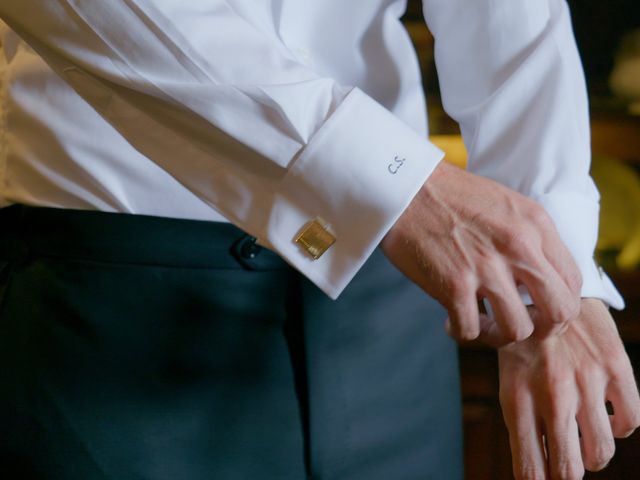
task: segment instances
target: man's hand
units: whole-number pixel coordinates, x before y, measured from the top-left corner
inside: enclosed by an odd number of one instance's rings
[[[534,327],[517,291],[520,284],[526,287],[539,311],[535,327],[543,336],[555,331],[579,313],[581,276],[570,254],[560,239],[552,221],[540,206],[526,197],[495,182],[469,173],[443,162],[436,169],[410,205],[383,240],[382,247],[392,264],[449,310],[449,334],[460,340],[474,340],[481,332],[477,299],[486,297],[491,304],[499,330],[505,342],[522,340],[530,336]]]
[[[614,454],[614,439],[629,436],[640,424],[640,399],[630,363],[612,318],[600,300],[584,299],[580,314],[562,333],[542,339],[532,337],[522,342],[511,344],[499,349],[500,383],[500,399],[510,438],[515,479],[550,479],[569,480],[582,478],[585,469],[595,471],[604,468]],[[605,404],[610,401],[614,415],[608,415]]]

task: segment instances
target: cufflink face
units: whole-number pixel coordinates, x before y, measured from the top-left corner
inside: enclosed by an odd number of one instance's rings
[[[330,233],[322,220],[318,218],[316,218],[305,224],[295,239],[295,242],[309,255],[315,260],[319,259],[336,241],[336,237]]]

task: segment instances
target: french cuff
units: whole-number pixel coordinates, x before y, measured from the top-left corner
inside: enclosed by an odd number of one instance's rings
[[[542,196],[536,199],[552,218],[561,238],[572,254],[582,275],[582,285],[581,294],[582,298],[598,298],[614,308],[620,310],[624,308],[624,300],[609,278],[601,268],[597,266],[593,258],[593,254],[597,240],[599,204],[597,200],[574,194],[564,193],[555,193]]]
[[[263,237],[257,241],[275,250],[288,262],[308,278],[333,299],[337,298],[411,201],[442,158],[444,153],[360,90],[354,88],[293,162],[274,195],[272,207]]]

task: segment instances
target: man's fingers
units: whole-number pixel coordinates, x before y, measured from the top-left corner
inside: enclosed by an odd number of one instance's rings
[[[572,292],[558,273],[548,264],[539,270],[534,271],[525,269],[517,272],[520,281],[525,285],[539,312],[538,318],[544,325],[536,325],[536,328],[541,327],[543,331],[552,332],[576,317],[580,311],[580,297]]]
[[[469,341],[474,340],[480,335],[479,312],[475,294],[475,291],[470,290],[463,295],[456,296],[454,302],[451,303],[448,308],[449,317],[446,323],[446,328],[449,334],[454,338],[461,341]]]
[[[581,445],[583,464],[586,469],[592,471],[598,471],[604,468],[612,458],[615,451],[615,444],[610,423],[605,406],[604,395],[604,391],[598,393],[592,392],[585,393],[581,406],[576,417],[581,434]]]
[[[584,468],[581,455],[578,428],[574,415],[569,415],[565,414],[548,420],[545,424],[545,431],[549,471],[552,479],[571,480],[575,480],[582,479],[584,474]]]
[[[582,284],[582,277],[580,272],[571,253],[562,241],[555,228],[545,230],[546,242],[543,242],[543,249],[546,257],[551,265],[559,274],[571,292],[576,296],[580,295]]]
[[[514,392],[514,397],[509,399],[502,398],[502,405],[505,422],[508,428],[510,445],[513,462],[513,472],[516,480],[525,479],[546,479],[546,465],[540,425],[534,411],[533,401],[528,393],[521,392]]]
[[[573,377],[563,372],[564,368],[560,367],[559,371],[556,367],[547,373],[544,391],[540,398],[543,400],[541,408],[544,424],[544,432],[546,443],[548,467],[551,479],[567,480],[582,479],[584,472],[584,468],[581,455],[579,434],[576,419],[576,410],[579,400],[578,391]]]
[[[520,341],[526,339],[532,334],[534,327],[528,312],[521,299],[515,285],[513,278],[505,271],[498,269],[493,272],[494,277],[490,282],[491,288],[484,288],[479,291],[480,295],[485,296],[490,303],[493,316],[506,342]]]
[[[579,296],[582,284],[582,279],[581,274],[575,262],[572,254],[563,241],[560,236],[552,218],[541,206],[538,205],[530,211],[530,218],[539,234],[540,234],[542,251],[553,270],[557,272],[569,291],[575,296]]]
[[[513,341],[506,339],[495,320],[485,314],[480,314],[480,334],[478,339],[485,344],[496,349],[505,346]]]
[[[640,396],[630,368],[625,368],[626,375],[620,375],[610,381],[607,391],[607,398],[611,402],[613,409],[613,415],[610,416],[611,427],[613,434],[616,438],[625,438],[632,434],[640,425]]]

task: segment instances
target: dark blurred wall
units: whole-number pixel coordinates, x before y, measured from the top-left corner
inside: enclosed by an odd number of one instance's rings
[[[568,0],[572,13],[575,34],[583,61],[590,91],[594,95],[604,95],[608,93],[607,79],[612,69],[616,51],[624,34],[631,30],[640,28],[640,0]]]

